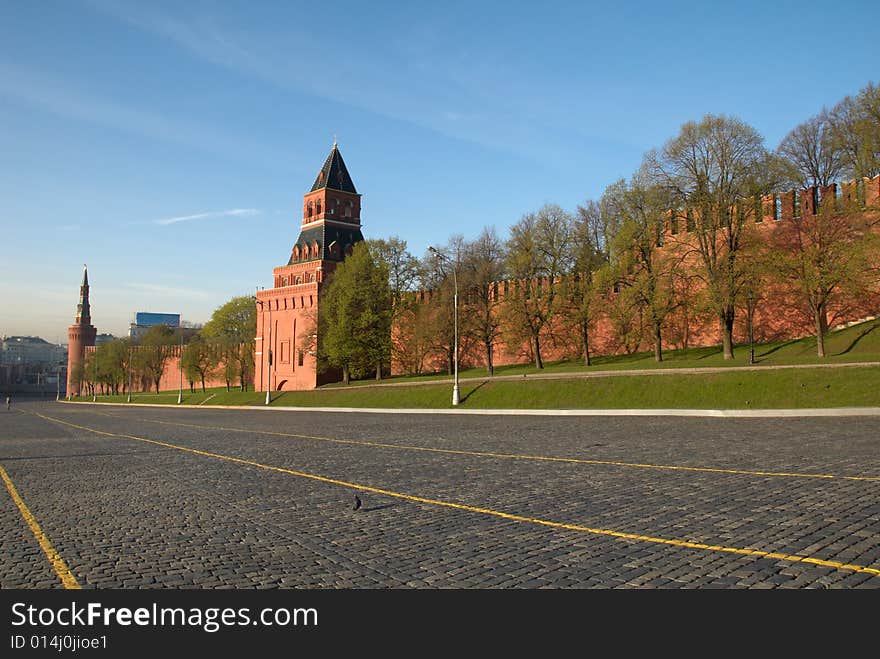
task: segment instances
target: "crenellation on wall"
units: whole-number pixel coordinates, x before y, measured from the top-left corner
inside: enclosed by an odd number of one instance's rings
[[[865,206],[870,207],[877,205],[880,205],[880,175],[873,178],[867,178],[862,179],[864,188],[864,202]]]

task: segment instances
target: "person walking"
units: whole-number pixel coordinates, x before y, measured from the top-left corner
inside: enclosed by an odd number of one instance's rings
[[[11,409],[11,395],[7,394],[6,399],[6,403],[7,411],[10,411]]]

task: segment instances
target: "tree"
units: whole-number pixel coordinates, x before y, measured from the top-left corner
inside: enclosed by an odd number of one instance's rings
[[[579,339],[581,354],[586,366],[591,366],[590,332],[596,318],[604,289],[601,272],[608,262],[608,249],[610,244],[611,214],[603,212],[603,206],[599,203],[591,200],[579,207],[572,228],[572,272],[563,282],[562,291],[564,303],[564,316]]]
[[[782,140],[777,151],[782,160],[785,178],[796,187],[803,188],[814,186],[826,187],[837,180],[843,168],[842,152],[833,138],[832,124],[828,112],[824,109],[819,115],[812,117],[789,132]]]
[[[393,236],[387,239],[373,239],[366,241],[375,262],[381,262],[387,267],[389,279],[389,287],[393,310],[397,312],[406,299],[406,293],[413,290],[419,275],[419,260],[407,251],[407,242],[397,236]]]
[[[207,343],[200,333],[198,334],[185,346],[181,360],[181,365],[187,377],[191,382],[199,380],[204,394],[206,388],[205,383],[206,379],[218,365],[217,357],[215,349]]]
[[[871,222],[877,219],[868,213],[833,210],[833,204],[823,204],[817,214],[803,214],[778,226],[774,236],[776,271],[781,278],[794,283],[799,296],[809,313],[814,324],[817,341],[817,353],[820,358],[825,358],[824,337],[828,329],[829,307],[848,293],[858,295],[869,289],[872,283],[871,267],[877,260],[877,235],[871,231]]]
[[[392,327],[399,327],[406,317],[411,318],[415,300],[412,294],[420,273],[420,264],[418,259],[408,252],[406,242],[397,236],[393,236],[387,239],[373,239],[366,241],[374,260],[378,263],[383,263],[387,269],[389,278],[388,284],[391,301]],[[390,348],[393,359],[399,363],[408,363],[412,361],[407,354],[412,348],[406,340],[392,340]]]
[[[774,188],[774,175],[770,157],[759,133],[739,119],[724,116],[706,115],[701,121],[685,123],[678,136],[668,142],[659,154],[649,154],[648,158],[658,179],[672,194],[675,205],[693,212],[693,229],[686,240],[679,239],[680,245],[696,254],[701,265],[701,275],[721,329],[724,359],[733,359],[733,330],[737,298],[744,281],[744,270],[741,263],[746,257],[750,227],[754,225],[754,200]]]
[[[851,178],[872,177],[880,175],[880,87],[870,83],[854,97],[847,96],[831,110],[829,119],[833,144],[840,151],[844,173]]]
[[[562,277],[569,273],[572,259],[572,217],[557,205],[548,203],[536,213],[528,213],[510,229],[510,235],[506,245],[506,268],[513,281],[513,286],[507,297],[506,307],[512,322],[527,334],[536,368],[543,369],[544,365],[541,353],[541,333],[553,320],[561,309],[561,299],[558,295]]]
[[[390,352],[392,304],[387,265],[383,261],[374,259],[370,246],[365,243],[358,243],[345,261],[338,266],[331,277],[319,311],[319,326],[322,330],[322,339],[318,346],[321,359],[331,366],[342,369],[343,382],[348,384],[352,376],[362,375],[375,366],[376,380],[382,379],[382,365],[389,362]]]
[[[678,305],[676,282],[680,275],[680,256],[669,249],[662,249],[666,220],[670,217],[671,198],[668,190],[652,181],[646,169],[642,168],[628,183],[622,180],[609,187],[605,194],[606,203],[619,218],[619,229],[613,241],[612,263],[618,285],[629,289],[629,297],[639,310],[641,316],[650,328],[656,362],[662,362],[662,328],[667,317]]]
[[[467,330],[482,347],[487,371],[490,376],[494,375],[494,364],[493,349],[500,335],[499,292],[499,283],[504,277],[504,256],[503,247],[494,228],[485,229],[475,240],[464,245],[461,266],[461,287],[464,292],[461,317],[468,319]]]
[[[115,339],[110,341],[103,343],[96,348],[98,379],[103,389],[105,388],[110,393],[118,394],[120,390],[124,392],[127,385],[129,348],[127,339]]]
[[[215,310],[212,317],[202,330],[202,334],[207,341],[222,345],[226,356],[225,371],[228,383],[238,377],[241,391],[246,391],[248,382],[252,380],[254,368],[254,346],[256,330],[256,307],[254,299],[249,296],[239,296],[232,299]]]
[[[426,303],[429,311],[418,316],[420,320],[432,323],[430,330],[431,344],[430,352],[442,354],[447,372],[452,374],[455,360],[455,282],[463,276],[463,261],[467,243],[461,234],[452,235],[446,245],[426,253],[421,262],[420,273],[421,288],[430,292]],[[468,315],[462,312],[464,293],[463,282],[459,280],[458,348],[459,358],[469,353],[468,341],[471,336]]]
[[[155,387],[156,393],[159,393],[160,382],[168,360],[172,354],[173,348],[178,342],[173,329],[164,325],[158,325],[149,328],[140,340],[140,347],[136,354],[135,359],[141,372]]]

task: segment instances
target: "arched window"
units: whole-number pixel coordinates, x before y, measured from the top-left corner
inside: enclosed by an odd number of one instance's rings
[[[317,242],[313,244],[312,249],[312,258],[317,258],[319,254],[319,247],[317,243]]]
[[[302,280],[300,276],[297,276],[295,281],[296,285],[298,285],[302,283]]]
[[[316,202],[316,211],[318,215],[320,215],[322,211],[321,208],[322,208],[321,201],[319,198]]]
[[[300,258],[300,250],[298,245],[296,245],[293,250],[292,254],[293,258],[294,261],[298,261]]]
[[[345,217],[349,218],[352,217],[353,208],[353,204],[351,200],[348,200],[348,201],[345,208]]]
[[[307,217],[310,218],[313,216],[313,209],[314,211],[313,203],[309,200],[307,212]]]

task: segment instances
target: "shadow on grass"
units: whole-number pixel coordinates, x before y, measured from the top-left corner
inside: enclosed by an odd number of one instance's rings
[[[484,380],[472,389],[465,395],[460,399],[460,403],[465,403],[474,393],[485,385],[490,381],[488,380]]]
[[[756,351],[756,358],[765,358],[778,351],[783,348],[787,347],[801,343],[804,339],[796,339],[778,344],[773,347],[761,352]]]
[[[840,352],[835,354],[840,355],[847,354],[852,351],[861,340],[866,336],[878,328],[879,324],[874,324],[870,327],[865,329],[858,334],[853,340],[847,348]]]
[[[696,355],[696,360],[702,360],[723,353],[723,349],[716,346],[712,347],[693,349],[695,354],[690,356],[690,354],[685,358],[691,358]],[[672,357],[675,359],[675,356]]]

